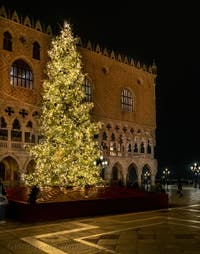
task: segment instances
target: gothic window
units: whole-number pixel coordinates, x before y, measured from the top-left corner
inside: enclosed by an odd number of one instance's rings
[[[131,112],[132,110],[133,112],[133,98],[131,92],[127,89],[123,89],[122,93],[121,94],[121,104],[122,110]]]
[[[27,63],[26,63],[22,60],[17,60],[12,64],[10,74],[10,82],[12,86],[27,88],[32,89],[33,87],[33,76],[32,71]]]
[[[128,144],[128,152],[131,152],[131,144]]]
[[[21,127],[19,121],[16,119],[15,119],[12,125],[11,136],[11,140],[13,141],[17,141],[21,142],[22,140],[22,132],[20,131]]]
[[[7,123],[5,121],[4,117],[1,117],[0,120],[0,140],[7,140],[8,138],[8,130],[6,129],[7,127]]]
[[[138,147],[136,142],[134,145],[134,152],[137,153],[138,151]]]
[[[149,154],[151,154],[151,148],[150,141],[148,139],[147,152]]]
[[[1,116],[0,121],[0,128],[7,128],[7,124],[3,116],[2,118]]]
[[[85,78],[84,87],[85,96],[85,100],[88,102],[91,102],[92,100],[92,87],[90,82],[88,78]]]
[[[113,132],[111,135],[111,141],[115,141],[115,136]]]
[[[12,51],[12,37],[10,33],[9,32],[5,32],[4,34],[3,43],[3,49],[10,51]]]
[[[26,127],[31,128],[33,127],[32,122],[30,121],[28,121],[26,125]]]
[[[119,143],[122,144],[123,143],[123,139],[121,134],[119,137]]]
[[[21,127],[19,121],[16,119],[15,119],[12,126],[12,129],[16,130],[20,130]]]
[[[31,135],[31,133],[29,132],[25,132],[25,142],[28,143],[35,143],[35,135]]]
[[[101,142],[101,149],[106,151],[108,148],[106,142]]]
[[[107,140],[107,137],[106,132],[103,132],[103,140]]]
[[[144,143],[143,142],[141,143],[140,152],[143,153],[145,152],[144,149],[145,151],[144,147]]]
[[[40,60],[40,46],[38,42],[34,42],[33,45],[33,52],[31,53],[33,53],[32,57],[35,59]]]

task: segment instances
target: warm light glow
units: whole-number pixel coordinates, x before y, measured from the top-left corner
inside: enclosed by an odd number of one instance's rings
[[[94,136],[98,134],[102,124],[95,122],[91,122],[91,117],[90,112],[94,105],[85,101],[85,94],[84,85],[85,75],[82,71],[82,65],[81,58],[77,49],[77,39],[73,37],[70,25],[65,22],[64,27],[59,35],[53,39],[48,55],[49,61],[46,68],[47,79],[43,81],[42,109],[40,123],[40,131],[42,138],[40,144],[30,148],[30,153],[36,163],[36,170],[31,174],[23,175],[25,182],[29,185],[39,185],[40,187],[49,185],[64,186],[83,186],[96,184],[101,181],[100,172],[100,168],[96,165],[98,157],[100,159],[100,152],[97,141],[94,140]]]

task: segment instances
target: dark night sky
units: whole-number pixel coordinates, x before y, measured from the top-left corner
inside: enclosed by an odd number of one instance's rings
[[[155,60],[158,70],[156,91],[157,123],[157,138],[156,155],[159,171],[167,167],[172,171],[179,173],[185,170],[185,172],[189,171],[189,165],[195,161],[200,160],[200,153],[199,146],[200,142],[199,121],[199,89],[200,65],[199,61],[200,53],[200,41],[199,37],[200,27],[200,16],[198,13],[197,1],[187,3],[175,4],[169,1],[134,1],[105,1],[76,1],[58,0],[53,2],[42,0],[38,1],[12,0],[0,0],[0,4],[12,10],[16,9],[18,14],[31,16],[36,20],[38,17],[42,23],[49,24],[63,24],[63,20],[66,19],[71,22],[74,33],[86,40],[90,39],[94,43],[98,42],[102,46],[106,47],[115,51],[132,57],[141,60],[142,63],[151,64]]]

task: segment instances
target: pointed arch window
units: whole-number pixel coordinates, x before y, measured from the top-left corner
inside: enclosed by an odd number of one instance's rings
[[[147,149],[147,153],[150,154],[151,154],[152,150],[151,149],[151,144],[149,140],[148,139]]]
[[[106,132],[103,132],[102,138],[104,139],[102,140],[107,140],[107,136]]]
[[[121,106],[122,110],[131,112],[132,110],[133,112],[133,101],[132,92],[131,94],[130,90],[127,89],[123,89],[121,95]]]
[[[17,141],[21,142],[22,140],[22,133],[21,129],[20,131],[21,127],[20,123],[18,119],[15,119],[13,122],[12,126],[11,135],[11,140],[13,141]]]
[[[140,152],[143,153],[145,152],[144,143],[145,142],[142,142],[140,148]]]
[[[138,146],[136,142],[134,145],[134,153],[138,153]]]
[[[3,116],[2,118],[1,116],[0,121],[0,140],[7,140],[8,139],[8,135],[7,124]]]
[[[32,57],[35,59],[40,60],[40,46],[38,42],[34,42],[33,45],[33,52],[31,53],[33,53]]]
[[[12,37],[10,33],[9,32],[5,32],[4,34],[3,43],[3,49],[10,51],[12,51]]]
[[[84,87],[85,96],[85,100],[88,102],[91,102],[92,100],[92,87],[91,83],[88,78],[85,78]]]
[[[10,82],[12,86],[21,87],[31,89],[33,88],[33,74],[31,69],[28,64],[24,62],[24,61],[20,59],[21,60],[17,60],[12,64],[10,74]]]
[[[33,133],[33,123],[30,121],[28,121],[26,125],[27,131],[25,131],[25,136],[24,138],[26,143],[35,143],[35,135]]]

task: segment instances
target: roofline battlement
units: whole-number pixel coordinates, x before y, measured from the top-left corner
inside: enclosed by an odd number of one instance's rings
[[[83,41],[79,36],[78,42],[78,46],[82,47],[99,54],[103,55],[112,59],[119,62],[130,65],[147,72],[151,73],[155,75],[157,74],[157,67],[154,61],[152,65],[150,65],[142,64],[139,60],[135,60],[131,57],[126,56],[116,52],[113,51],[115,50],[111,50],[102,47],[97,43],[92,44],[90,40],[88,41]],[[12,20],[12,21],[28,27],[34,29],[38,31],[46,34],[50,36],[54,36],[53,35],[52,29],[50,25],[45,26],[40,24],[42,23],[38,20],[35,21],[27,16],[26,15],[24,19],[21,15],[20,18],[16,10],[12,11],[8,10],[3,6],[1,6],[0,9],[0,17],[2,17],[6,19]]]

